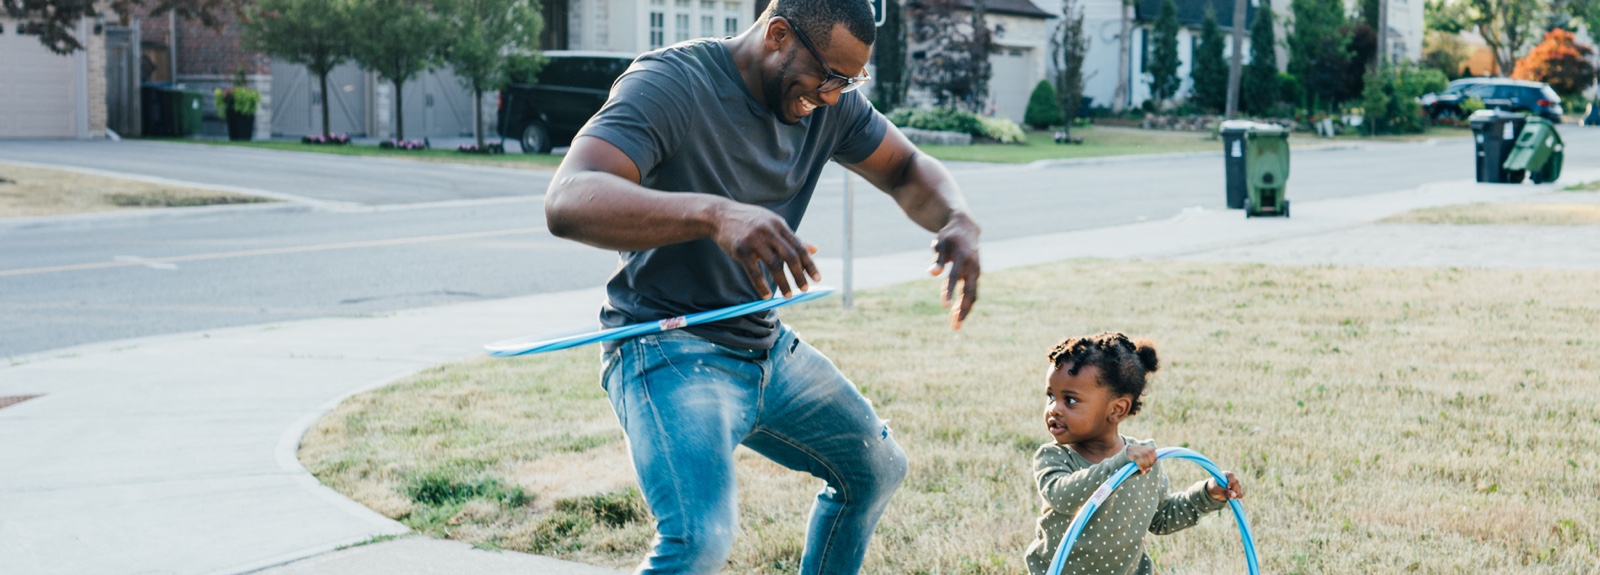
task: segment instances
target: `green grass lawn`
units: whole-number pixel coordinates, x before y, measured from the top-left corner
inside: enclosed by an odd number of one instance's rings
[[[842,312],[835,297],[784,311],[783,320],[830,357],[889,421],[910,462],[910,472],[875,533],[863,573],[1021,575],[1040,502],[1030,473],[1032,451],[1049,438],[1041,421],[1046,351],[1062,337],[1115,329],[1157,341],[1162,367],[1152,378],[1144,410],[1121,427],[1125,434],[1196,449],[1242,479],[1263,573],[1315,574],[1594,573],[1600,551],[1600,391],[1594,384],[1600,358],[1600,272],[1338,268],[1083,260],[987,274],[983,298],[962,331],[950,332],[932,280],[860,292],[852,311]],[[535,552],[622,568],[642,559],[654,528],[633,483],[622,435],[598,382],[599,351],[586,348],[516,359],[478,359],[428,370],[395,384],[352,397],[309,429],[298,456],[321,482],[423,532],[489,547]],[[806,519],[820,482],[739,449],[740,529],[727,574],[795,573]],[[1146,540],[1160,573],[1240,573],[1245,565],[1232,517],[1223,513],[1181,533]],[[1203,477],[1192,464],[1165,465],[1176,490]]]
[[[1073,135],[1085,138],[1082,145],[1064,145],[1054,143],[1051,131],[1028,131],[1026,144],[1010,144],[980,143],[967,146],[945,146],[933,145],[919,146],[922,150],[942,160],[1002,163],[1028,163],[1041,160],[1105,157],[1126,155],[1222,151],[1222,142],[1209,133],[1148,130],[1126,127],[1089,126],[1074,129]],[[1330,139],[1320,138],[1308,133],[1296,133],[1290,137],[1291,146],[1297,148],[1367,141],[1412,142],[1441,137],[1464,137],[1472,135],[1469,128],[1433,127],[1423,134],[1369,137],[1348,135]]]
[[[412,151],[385,149],[372,145],[314,145],[282,140],[240,142],[208,139],[161,139],[169,142],[315,153],[350,156],[380,157],[432,162],[442,162],[515,168],[546,171],[554,171],[563,157],[558,155],[510,153],[498,155],[478,155],[461,153],[453,149],[440,148]]]

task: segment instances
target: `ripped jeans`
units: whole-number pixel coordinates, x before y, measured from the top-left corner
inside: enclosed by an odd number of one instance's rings
[[[733,449],[741,444],[790,469],[803,471],[826,481],[813,506],[800,568],[802,574],[856,574],[860,568],[871,534],[908,468],[905,455],[869,403],[827,358],[785,326],[772,350],[746,350],[727,347],[678,330],[631,339],[606,354],[602,381],[624,432],[645,499],[656,517],[658,534],[652,551],[635,573],[701,574],[718,572],[728,558],[737,529],[737,495]]]

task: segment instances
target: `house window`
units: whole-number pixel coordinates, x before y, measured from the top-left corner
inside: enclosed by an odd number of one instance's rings
[[[675,5],[679,8],[690,8],[690,0],[675,0]]]
[[[687,14],[675,14],[675,41],[680,42],[687,41],[690,36],[690,16]]]
[[[741,4],[738,2],[726,2],[724,5],[727,12],[735,13],[741,11]]]
[[[734,36],[738,34],[739,28],[738,18],[734,17],[725,18],[725,34],[729,36]]]
[[[652,49],[664,46],[664,14],[660,12],[650,12],[649,44]]]
[[[715,0],[701,0],[700,5],[701,11],[706,12],[714,12],[716,9],[716,4]]]
[[[715,37],[715,17],[708,15],[701,15],[701,37]]]

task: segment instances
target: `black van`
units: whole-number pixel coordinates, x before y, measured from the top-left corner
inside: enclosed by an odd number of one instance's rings
[[[553,147],[568,145],[578,131],[601,107],[607,99],[612,85],[633,61],[634,56],[619,53],[572,51],[545,51],[546,63],[537,74],[537,80],[534,84],[514,83],[500,92],[499,103],[499,131],[502,136],[518,138],[525,153],[549,153]]]

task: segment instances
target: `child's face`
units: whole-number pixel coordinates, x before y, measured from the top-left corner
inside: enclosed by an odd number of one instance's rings
[[[1117,409],[1121,403],[1128,403],[1127,399],[1116,396],[1111,390],[1099,384],[1100,369],[1093,366],[1082,366],[1076,375],[1069,374],[1066,369],[1049,369],[1047,383],[1047,400],[1044,417],[1047,428],[1058,444],[1075,444],[1086,440],[1102,438],[1116,432],[1116,423],[1122,419],[1120,413],[1125,413],[1127,408]]]

